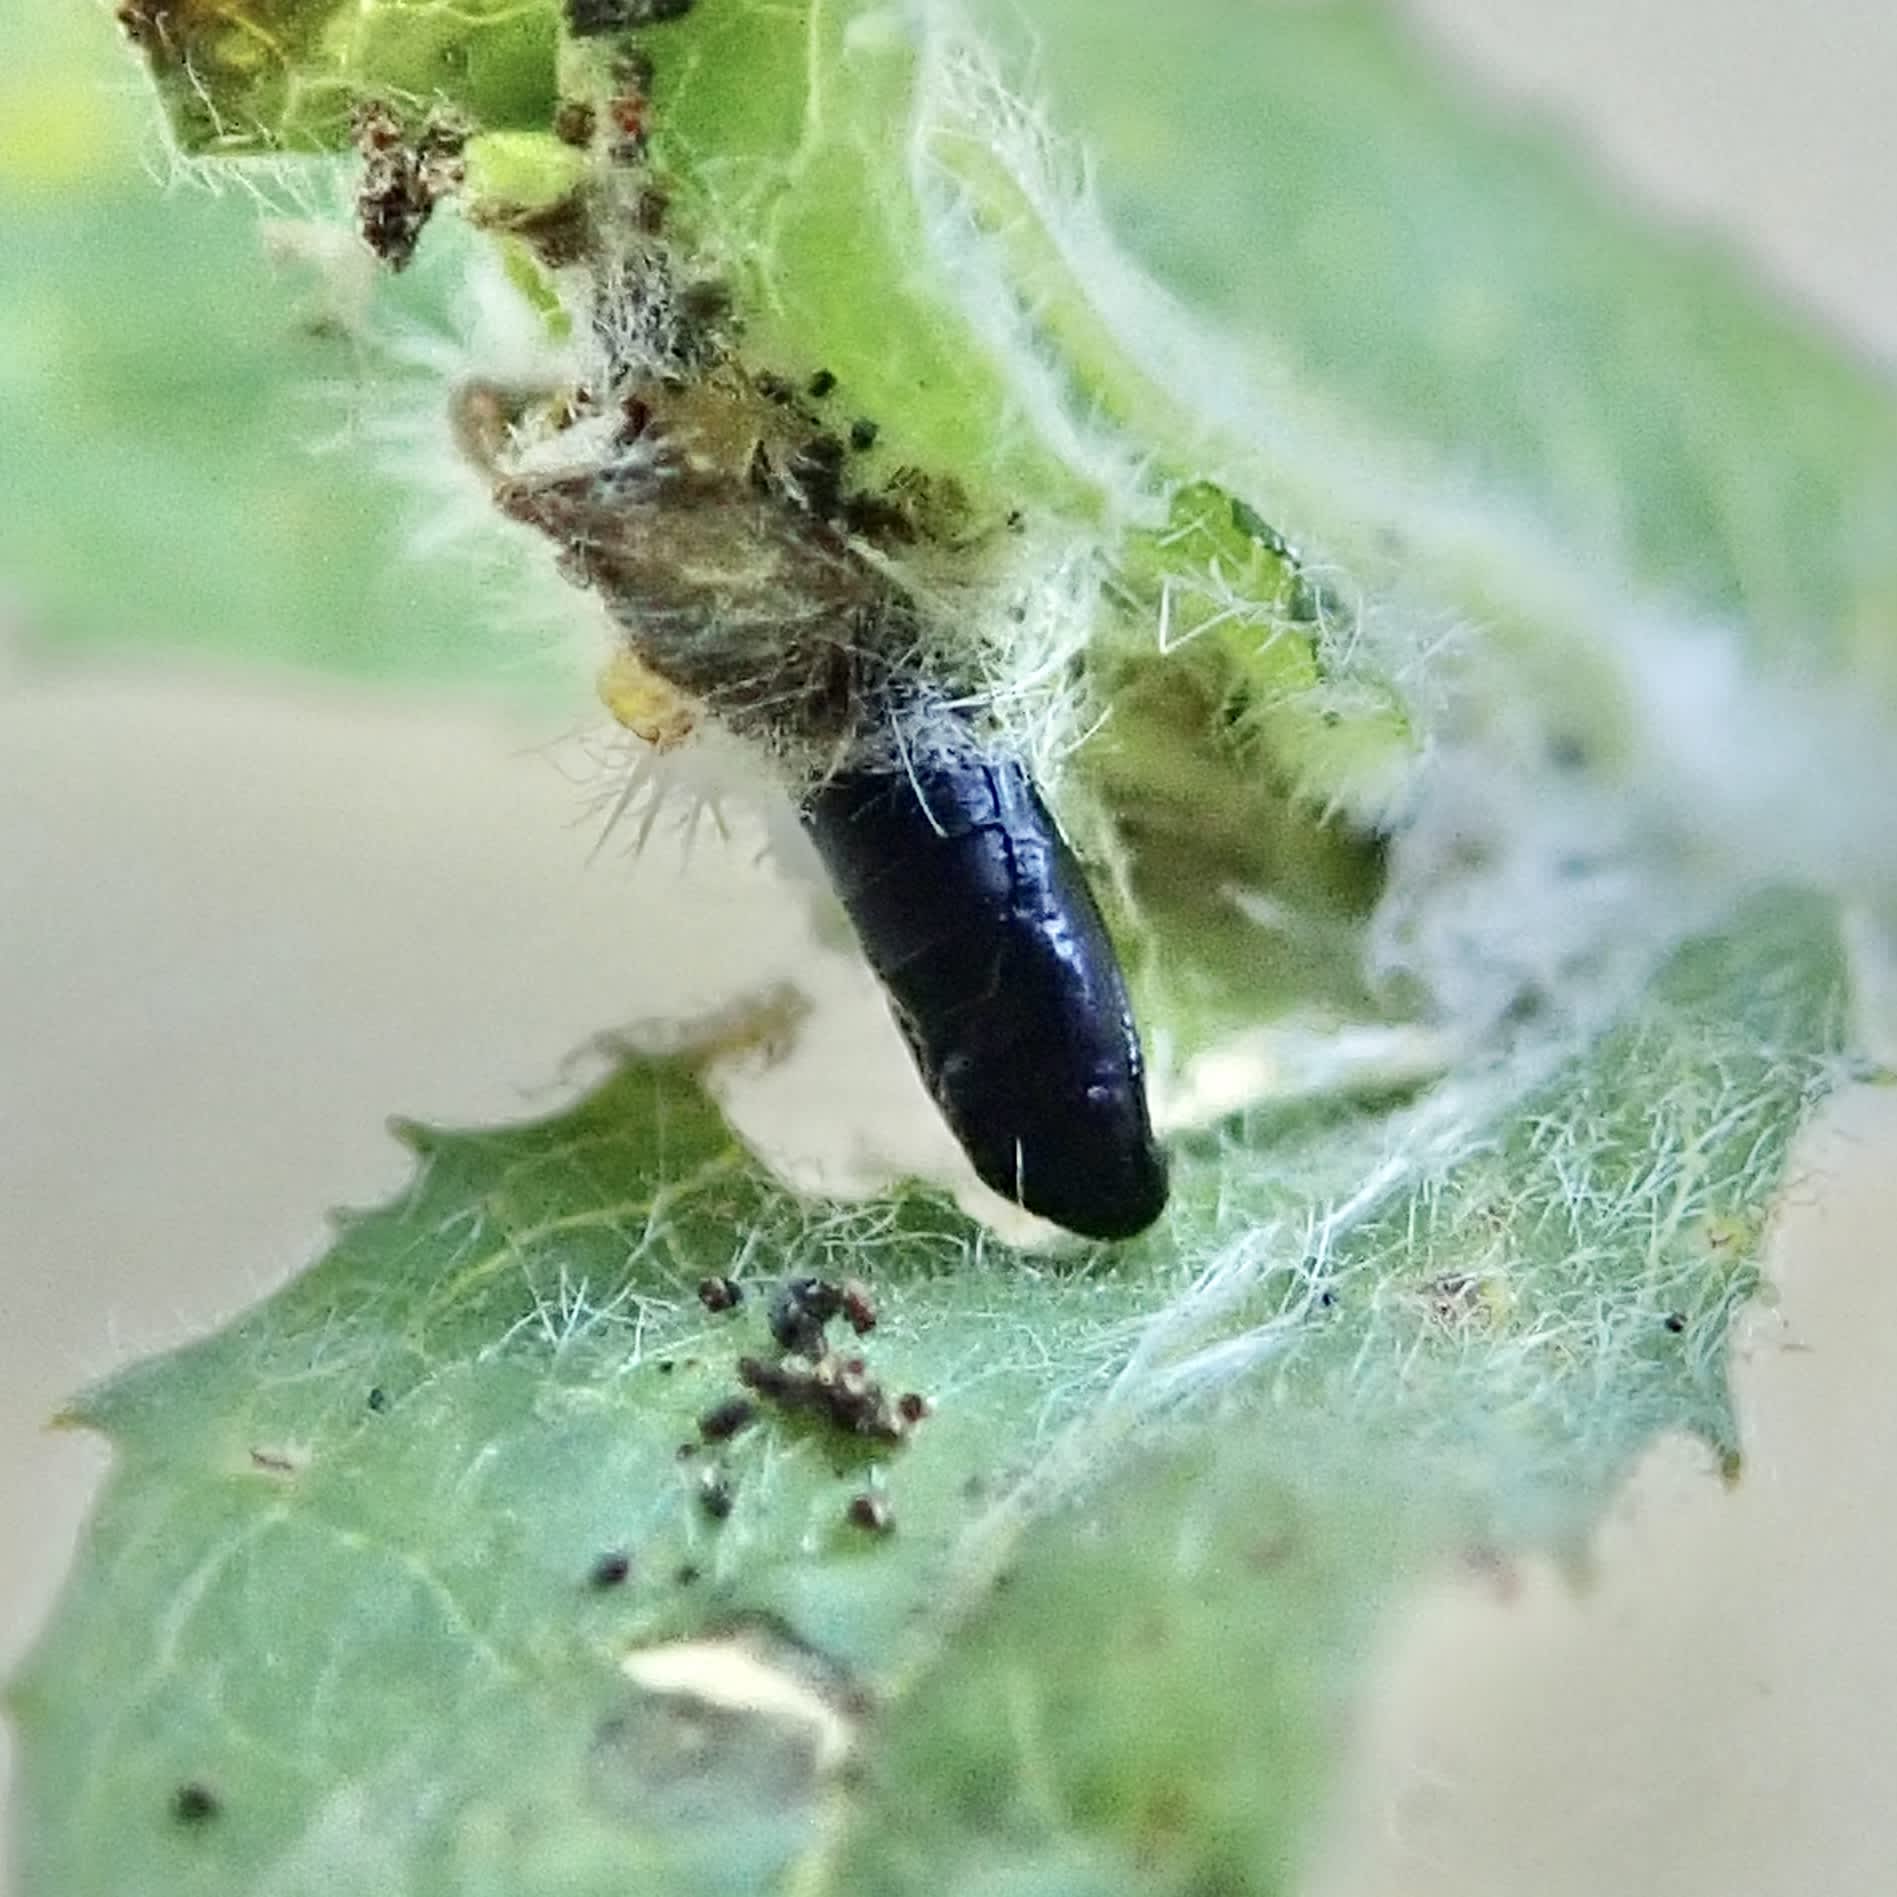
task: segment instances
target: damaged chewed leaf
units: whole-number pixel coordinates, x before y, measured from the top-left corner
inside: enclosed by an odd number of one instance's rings
[[[1332,1717],[1402,1576],[1428,1562],[1575,1538],[1643,1445],[1677,1427],[1733,1452],[1722,1352],[1728,1318],[1753,1288],[1760,1221],[1800,1112],[1834,1067],[1836,956],[1820,905],[1759,903],[1727,942],[1690,948],[1627,1025],[1506,1095],[1442,1092],[1382,1113],[1304,1109],[1182,1153],[1170,1235],[1113,1251],[1013,1254],[928,1197],[840,1207],[795,1197],[729,1134],[689,1059],[636,1057],[586,1101],[539,1125],[457,1136],[411,1131],[418,1176],[393,1205],[345,1219],[327,1256],[224,1332],[124,1372],[73,1407],[113,1441],[116,1468],[59,1615],[12,1694],[23,1740],[20,1833],[29,1892],[118,1892],[133,1858],[149,1893],[377,1887],[460,1893],[478,1873],[517,1893],[760,1889],[795,1864],[806,1889],[929,1888],[943,1856],[992,1868],[1161,1861],[1272,1892],[1316,1808]],[[1163,1443],[1164,1469],[1128,1475],[1128,1456]],[[1279,1787],[1265,1808],[1239,1798],[1247,1781]]]
[[[71,1417],[107,1432],[117,1457],[80,1580],[13,1698],[27,1740],[22,1810],[29,1889],[120,1890],[135,1856],[146,1889],[367,1888],[455,1889],[440,1854],[500,1852],[528,1889],[592,1890],[587,1866],[674,1864],[677,1889],[701,1888],[696,1830],[709,1805],[739,1808],[739,1858],[758,1869],[804,1840],[809,1788],[828,1781],[840,1742],[813,1711],[745,1713],[729,1665],[659,1688],[655,1653],[730,1625],[804,1652],[813,1706],[873,1690],[902,1630],[927,1615],[982,1480],[999,1480],[1112,1363],[1153,1285],[1145,1274],[1027,1267],[933,1200],[838,1208],[798,1200],[737,1142],[685,1058],[635,1059],[580,1106],[536,1127],[459,1135],[407,1129],[419,1168],[412,1188],[387,1209],[343,1216],[329,1255],[227,1331],[126,1372],[77,1401]],[[1062,1375],[1049,1383],[1048,1337],[1059,1335]],[[754,1772],[780,1789],[760,1808]],[[859,1501],[879,1497],[866,1534]]]

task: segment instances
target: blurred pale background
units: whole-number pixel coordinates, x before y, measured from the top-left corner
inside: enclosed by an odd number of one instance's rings
[[[408,1162],[380,1130],[387,1113],[476,1122],[549,1105],[565,1058],[599,1028],[782,970],[798,946],[796,916],[743,857],[702,850],[683,889],[592,845],[565,731],[401,696],[120,662],[49,671],[16,656],[0,619],[0,1664],[28,1637],[69,1554],[102,1458],[91,1443],[38,1430],[73,1385],[244,1304],[311,1254],[326,1204],[377,1200],[400,1185]],[[1546,1572],[1447,1578],[1397,1631],[1319,1885],[1324,1897],[1541,1892],[1869,1894],[1897,1888],[1891,1765],[1897,1758],[1897,1505],[1897,1283],[1885,1234],[1897,1229],[1897,1097],[1865,1091],[1840,1103],[1808,1142],[1772,1255],[1780,1302],[1749,1324],[1740,1373],[1750,1449],[1745,1481],[1729,1493],[1689,1454],[1658,1453],[1608,1533],[1586,1585]],[[1419,13],[1495,87],[1577,128],[1613,171],[1678,215],[1715,224],[1855,345],[1897,365],[1897,12],[1881,0],[1697,0],[1660,8],[1630,0],[1422,0]],[[823,972],[824,1004],[918,1153],[940,1149],[872,996],[840,963]]]

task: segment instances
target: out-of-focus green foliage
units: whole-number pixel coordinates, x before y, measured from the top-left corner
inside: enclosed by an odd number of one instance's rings
[[[211,1338],[130,1370],[79,1400],[72,1417],[110,1435],[118,1464],[58,1621],[12,1697],[25,1740],[22,1857],[28,1893],[398,1890],[409,1893],[747,1890],[800,1863],[803,1891],[1065,1889],[1085,1865],[1105,1890],[1283,1890],[1318,1802],[1338,1708],[1402,1568],[1448,1551],[1578,1537],[1609,1486],[1656,1431],[1685,1427],[1736,1455],[1722,1359],[1728,1317],[1754,1288],[1757,1224],[1836,1020],[1823,912],[1761,907],[1730,946],[1688,952],[1631,1022],[1498,1129],[1496,1145],[1318,1251],[1300,1238],[1370,1167],[1395,1128],[1372,1114],[1274,1115],[1183,1155],[1169,1227],[1134,1247],[1065,1262],[1008,1253],[924,1199],[845,1209],[799,1203],[734,1142],[685,1060],[636,1061],[579,1108],[537,1126],[467,1135],[410,1131],[419,1170],[400,1200],[343,1220],[332,1252],[282,1292]],[[901,1443],[866,1438],[768,1402],[728,1441],[702,1420],[743,1391],[742,1359],[777,1359],[767,1308],[785,1278],[857,1272],[874,1287],[875,1330],[833,1329],[893,1399],[913,1389],[933,1406]],[[857,1737],[859,1772],[838,1785],[768,1708],[716,1716],[626,1681],[623,1662],[734,1631],[760,1640],[779,1685],[811,1671]],[[1274,1257],[1235,1309],[1183,1299],[1199,1261],[1249,1237]],[[1142,1369],[1126,1374],[1144,1315],[1196,1308]],[[695,1287],[734,1271],[747,1289],[735,1312],[708,1313]],[[215,1792],[216,1822],[181,1823],[173,1799],[185,1784]],[[1103,1485],[1021,1535],[1078,1472]],[[1250,1352],[1257,1369],[1234,1383],[1206,1366],[1221,1348]],[[1154,1428],[1197,1388],[1210,1403],[1195,1427]],[[884,1533],[848,1518],[864,1495],[888,1507]],[[1158,1468],[1127,1451],[1168,1441]],[[714,1699],[714,1667],[683,1673]]]
[[[105,9],[46,6],[15,39],[0,100],[0,404],[0,586],[20,602],[32,646],[192,652],[426,681],[499,683],[545,694],[565,670],[519,618],[485,561],[419,554],[432,515],[411,481],[412,447],[377,434],[389,391],[369,395],[361,346],[349,337],[370,263],[335,216],[348,183],[326,169],[208,178],[168,151]],[[443,223],[436,249],[383,305],[378,321],[402,340],[451,342],[455,323],[449,293],[461,281],[454,226]]]
[[[1182,0],[1157,34],[1133,10],[1042,0],[1027,14],[979,0],[984,21],[1005,34],[1029,16],[1058,119],[1086,141],[1111,227],[1141,262],[1213,320],[1295,429],[1367,483],[1424,483],[1449,507],[1505,507],[1524,532],[1543,533],[1575,564],[1725,616],[1771,648],[1892,682],[1897,633],[1897,390],[1805,320],[1764,298],[1721,241],[1680,230],[1657,242],[1603,183],[1577,170],[1569,143],[1479,103],[1467,85],[1417,82],[1417,48],[1375,5],[1228,7],[1223,0]]]

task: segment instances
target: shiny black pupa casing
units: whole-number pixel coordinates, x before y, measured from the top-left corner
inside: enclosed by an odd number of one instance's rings
[[[908,759],[904,767],[855,767],[833,775],[805,797],[801,815],[932,1094],[981,1179],[1004,1196],[1071,1231],[1096,1239],[1128,1239],[1155,1221],[1167,1201],[1167,1164],[1151,1133],[1141,1050],[1118,960],[1081,870],[1024,766],[970,749]]]

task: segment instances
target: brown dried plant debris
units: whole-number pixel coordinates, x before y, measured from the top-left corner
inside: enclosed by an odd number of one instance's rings
[[[358,228],[369,249],[394,272],[404,270],[412,260],[420,235],[441,199],[460,189],[465,174],[462,156],[468,137],[468,127],[453,115],[431,111],[413,138],[390,107],[377,100],[359,105],[352,120],[353,141],[364,163],[356,198]]]

